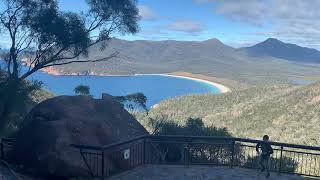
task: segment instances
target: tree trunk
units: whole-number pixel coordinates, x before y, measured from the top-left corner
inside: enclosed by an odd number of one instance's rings
[[[0,93],[1,93],[0,98],[2,106],[2,110],[0,116],[0,134],[4,134],[3,133],[8,124],[10,120],[10,114],[13,113],[14,106],[14,102],[15,103],[13,99],[16,98],[18,89],[18,85],[19,83],[18,79],[10,78],[9,78],[6,83],[5,83],[2,85]]]
[[[7,125],[9,120],[10,110],[9,111],[10,107],[9,107],[10,105],[6,102],[2,102],[4,103],[4,107],[2,113],[1,112],[0,123],[0,134],[3,135],[3,133]]]

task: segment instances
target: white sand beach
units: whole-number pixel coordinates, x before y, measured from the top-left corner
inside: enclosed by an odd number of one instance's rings
[[[221,84],[214,82],[202,79],[191,77],[178,75],[166,74],[134,74],[137,75],[153,75],[166,76],[180,78],[192,80],[208,84],[214,86],[219,89],[220,92],[223,93],[231,92],[231,89]]]

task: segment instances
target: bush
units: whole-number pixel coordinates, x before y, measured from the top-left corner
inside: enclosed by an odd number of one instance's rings
[[[85,85],[78,85],[78,86],[74,88],[74,90],[75,94],[82,95],[90,95],[90,87]]]
[[[33,102],[32,96],[34,92],[40,89],[42,85],[42,83],[38,81],[16,81],[7,77],[3,74],[0,73],[0,136],[7,136],[11,134],[17,130],[22,124],[24,117],[28,112],[30,110],[30,106],[32,106]]]
[[[174,121],[162,120],[158,120],[150,119],[149,124],[149,125],[153,130],[152,134],[157,135],[174,135],[195,136],[224,136],[231,137],[231,135],[226,128],[222,128],[210,127],[205,126],[201,118],[188,118],[185,125],[180,125],[178,124]]]
[[[181,163],[184,157],[184,156],[188,155],[189,160],[193,163],[214,163],[225,164],[230,163],[232,153],[231,149],[231,145],[230,141],[222,140],[217,140],[213,142],[209,143],[198,138],[197,143],[186,143],[186,141],[178,142],[169,142],[171,143],[164,142],[158,144],[158,148],[163,155],[163,161],[170,162]],[[170,135],[193,136],[222,136],[231,137],[231,135],[226,128],[206,127],[203,122],[200,118],[188,118],[185,125],[179,125],[173,122],[175,121],[160,120],[156,121],[156,120],[151,119],[149,123],[153,130],[152,134],[157,135]],[[240,154],[240,148],[237,146],[235,146],[235,152]]]
[[[293,159],[289,157],[285,157],[284,155],[281,160],[281,172],[290,173],[294,173],[298,167],[298,162],[297,162]],[[250,157],[250,155],[244,165],[245,167],[256,168],[254,167],[259,167],[259,159],[260,157],[258,156]],[[278,158],[270,157],[269,165],[270,169],[270,171],[279,171],[280,163],[280,158]]]
[[[131,111],[138,110],[138,111],[141,110],[148,111],[148,109],[146,105],[147,101],[147,97],[142,93],[134,93],[123,96],[115,96],[115,99],[119,102],[124,105],[125,108]]]

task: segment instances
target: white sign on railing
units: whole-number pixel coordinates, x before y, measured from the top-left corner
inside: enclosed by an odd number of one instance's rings
[[[124,150],[123,154],[124,156],[125,161],[126,160],[130,158],[130,149],[125,149],[127,150]]]

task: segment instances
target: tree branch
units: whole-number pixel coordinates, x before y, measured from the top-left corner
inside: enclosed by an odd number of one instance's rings
[[[92,62],[103,62],[101,61],[105,62],[113,58],[117,57],[119,53],[118,52],[114,52],[114,53],[107,57],[102,58],[93,60],[76,60],[70,61],[59,63],[49,64],[42,67],[44,68],[53,66],[57,66],[64,65],[74,63]]]
[[[107,61],[115,57],[120,53],[116,52],[115,52],[110,55],[110,56],[98,59],[92,60],[77,60],[65,62],[51,64],[43,65],[40,66],[40,65],[35,66],[29,71],[20,77],[19,79],[24,79],[31,75],[32,74],[40,69],[53,66],[65,65],[68,64],[75,63],[92,62],[98,62]]]

